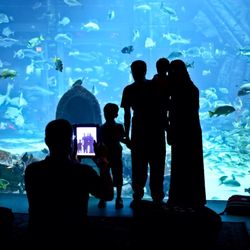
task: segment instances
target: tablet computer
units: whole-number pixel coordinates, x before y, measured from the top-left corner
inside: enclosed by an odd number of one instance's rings
[[[95,155],[94,146],[94,142],[98,143],[98,135],[99,125],[97,124],[75,124],[74,126],[73,124],[74,132],[74,139],[77,155],[78,158],[89,157],[94,157]]]

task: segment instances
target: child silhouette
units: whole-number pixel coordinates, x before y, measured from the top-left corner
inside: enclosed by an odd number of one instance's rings
[[[100,141],[104,143],[108,150],[108,164],[111,170],[113,179],[113,184],[116,189],[116,197],[115,208],[118,209],[123,208],[123,201],[121,197],[123,181],[123,174],[122,151],[122,147],[121,142],[126,143],[125,137],[125,133],[123,125],[115,121],[118,115],[119,109],[118,105],[111,103],[107,103],[103,108],[104,113],[105,123],[100,126]],[[103,208],[106,206],[106,202],[104,200],[100,199],[98,206],[99,208]]]

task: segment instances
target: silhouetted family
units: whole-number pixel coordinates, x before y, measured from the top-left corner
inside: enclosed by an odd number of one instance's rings
[[[80,241],[81,235],[86,234],[88,201],[90,194],[100,199],[98,205],[101,209],[106,206],[106,202],[114,199],[114,187],[116,187],[116,197],[115,206],[118,210],[123,207],[122,192],[123,181],[122,142],[131,150],[131,164],[133,199],[130,205],[134,209],[143,199],[145,186],[149,175],[149,184],[153,204],[158,207],[165,206],[169,208],[177,207],[194,210],[204,207],[206,203],[202,140],[202,133],[199,118],[199,90],[191,80],[185,64],[181,59],[170,61],[165,58],[160,58],[156,63],[157,74],[155,74],[152,80],[146,79],[147,67],[146,63],[141,60],[132,61],[131,70],[134,82],[125,86],[123,90],[120,107],[124,109],[124,124],[117,123],[115,119],[118,115],[119,105],[112,103],[107,103],[104,107],[105,122],[100,127],[100,138],[99,143],[93,143],[96,154],[94,160],[99,169],[99,174],[91,167],[78,161],[72,154],[74,145],[72,141],[72,124],[63,119],[57,119],[48,123],[45,129],[45,142],[49,149],[49,154],[45,159],[28,165],[25,172],[25,184],[29,206],[29,229],[34,247],[38,244],[50,244],[43,239],[57,239],[66,243]],[[163,201],[165,197],[164,180],[166,153],[166,141],[171,147],[171,176],[167,205]]]
[[[170,64],[167,58],[160,58],[156,63],[157,74],[150,80],[146,79],[147,67],[145,62],[141,60],[134,61],[131,66],[131,71],[134,79],[133,83],[128,85],[124,88],[120,107],[124,108],[124,124],[127,141],[131,141],[132,177],[133,200],[130,207],[135,207],[143,197],[148,174],[148,166],[150,167],[149,172],[149,182],[152,200],[157,205],[162,205],[165,194],[163,186],[165,168],[166,146],[166,132],[167,134],[167,141],[171,148],[171,174],[169,194],[167,205],[168,207],[199,208],[206,204],[205,186],[202,143],[202,135],[199,117],[199,93],[198,89],[191,80],[185,64],[182,60],[173,60]]]

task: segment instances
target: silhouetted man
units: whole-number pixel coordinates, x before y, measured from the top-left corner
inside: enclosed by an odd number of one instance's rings
[[[124,88],[121,103],[121,107],[124,108],[124,123],[126,136],[130,141],[130,125],[131,127],[131,149],[132,171],[132,178],[133,200],[131,203],[131,207],[135,207],[144,195],[144,188],[146,184],[148,173],[148,164],[150,164],[150,187],[152,199],[157,203],[163,199],[164,194],[162,189],[159,190],[159,185],[157,181],[159,174],[159,169],[156,167],[152,167],[155,159],[153,154],[155,149],[151,149],[154,147],[157,149],[158,145],[153,145],[156,140],[153,139],[158,132],[151,128],[153,123],[152,108],[152,102],[154,98],[154,95],[152,91],[152,82],[146,79],[147,66],[145,62],[141,60],[136,60],[131,65],[131,70],[134,81],[133,83],[128,85]],[[160,181],[162,181],[162,176],[160,173]]]
[[[45,130],[45,142],[49,148],[50,154],[43,160],[29,164],[25,171],[25,184],[29,206],[29,232],[33,249],[38,249],[35,247],[59,246],[63,246],[75,244],[83,244],[87,243],[87,226],[88,200],[90,194],[98,198],[106,200],[112,200],[114,195],[112,181],[105,156],[101,156],[97,155],[96,162],[99,167],[100,175],[92,168],[87,165],[81,164],[71,157],[72,149],[72,126],[67,120],[59,119],[48,123]]]
[[[150,183],[151,195],[154,201],[157,205],[161,205],[165,196],[164,183],[164,179],[166,160],[166,132],[169,126],[168,116],[169,108],[170,92],[169,87],[169,80],[168,73],[170,64],[168,59],[163,57],[157,60],[156,65],[157,72],[154,76],[151,83],[152,84],[150,92],[151,97],[150,102],[150,108],[149,115],[150,113],[149,127],[151,132],[150,135],[149,140],[151,144],[151,157],[150,166],[151,170]]]

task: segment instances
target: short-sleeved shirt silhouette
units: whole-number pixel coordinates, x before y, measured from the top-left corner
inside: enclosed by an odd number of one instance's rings
[[[123,93],[121,103],[121,107],[124,108],[128,108],[126,107],[132,108],[133,112],[132,117],[132,133],[131,137],[132,141],[135,135],[138,139],[142,137],[142,139],[145,138],[145,134],[149,130],[147,130],[149,119],[148,113],[150,100],[150,80],[146,80],[139,82],[135,82],[126,86],[123,91]]]
[[[108,150],[108,155],[109,167],[111,168],[113,177],[113,182],[114,186],[122,186],[123,182],[123,170],[122,155],[122,151],[123,149],[121,143],[125,136],[125,133],[123,125],[114,121],[109,121],[100,126],[100,140],[107,146]]]

